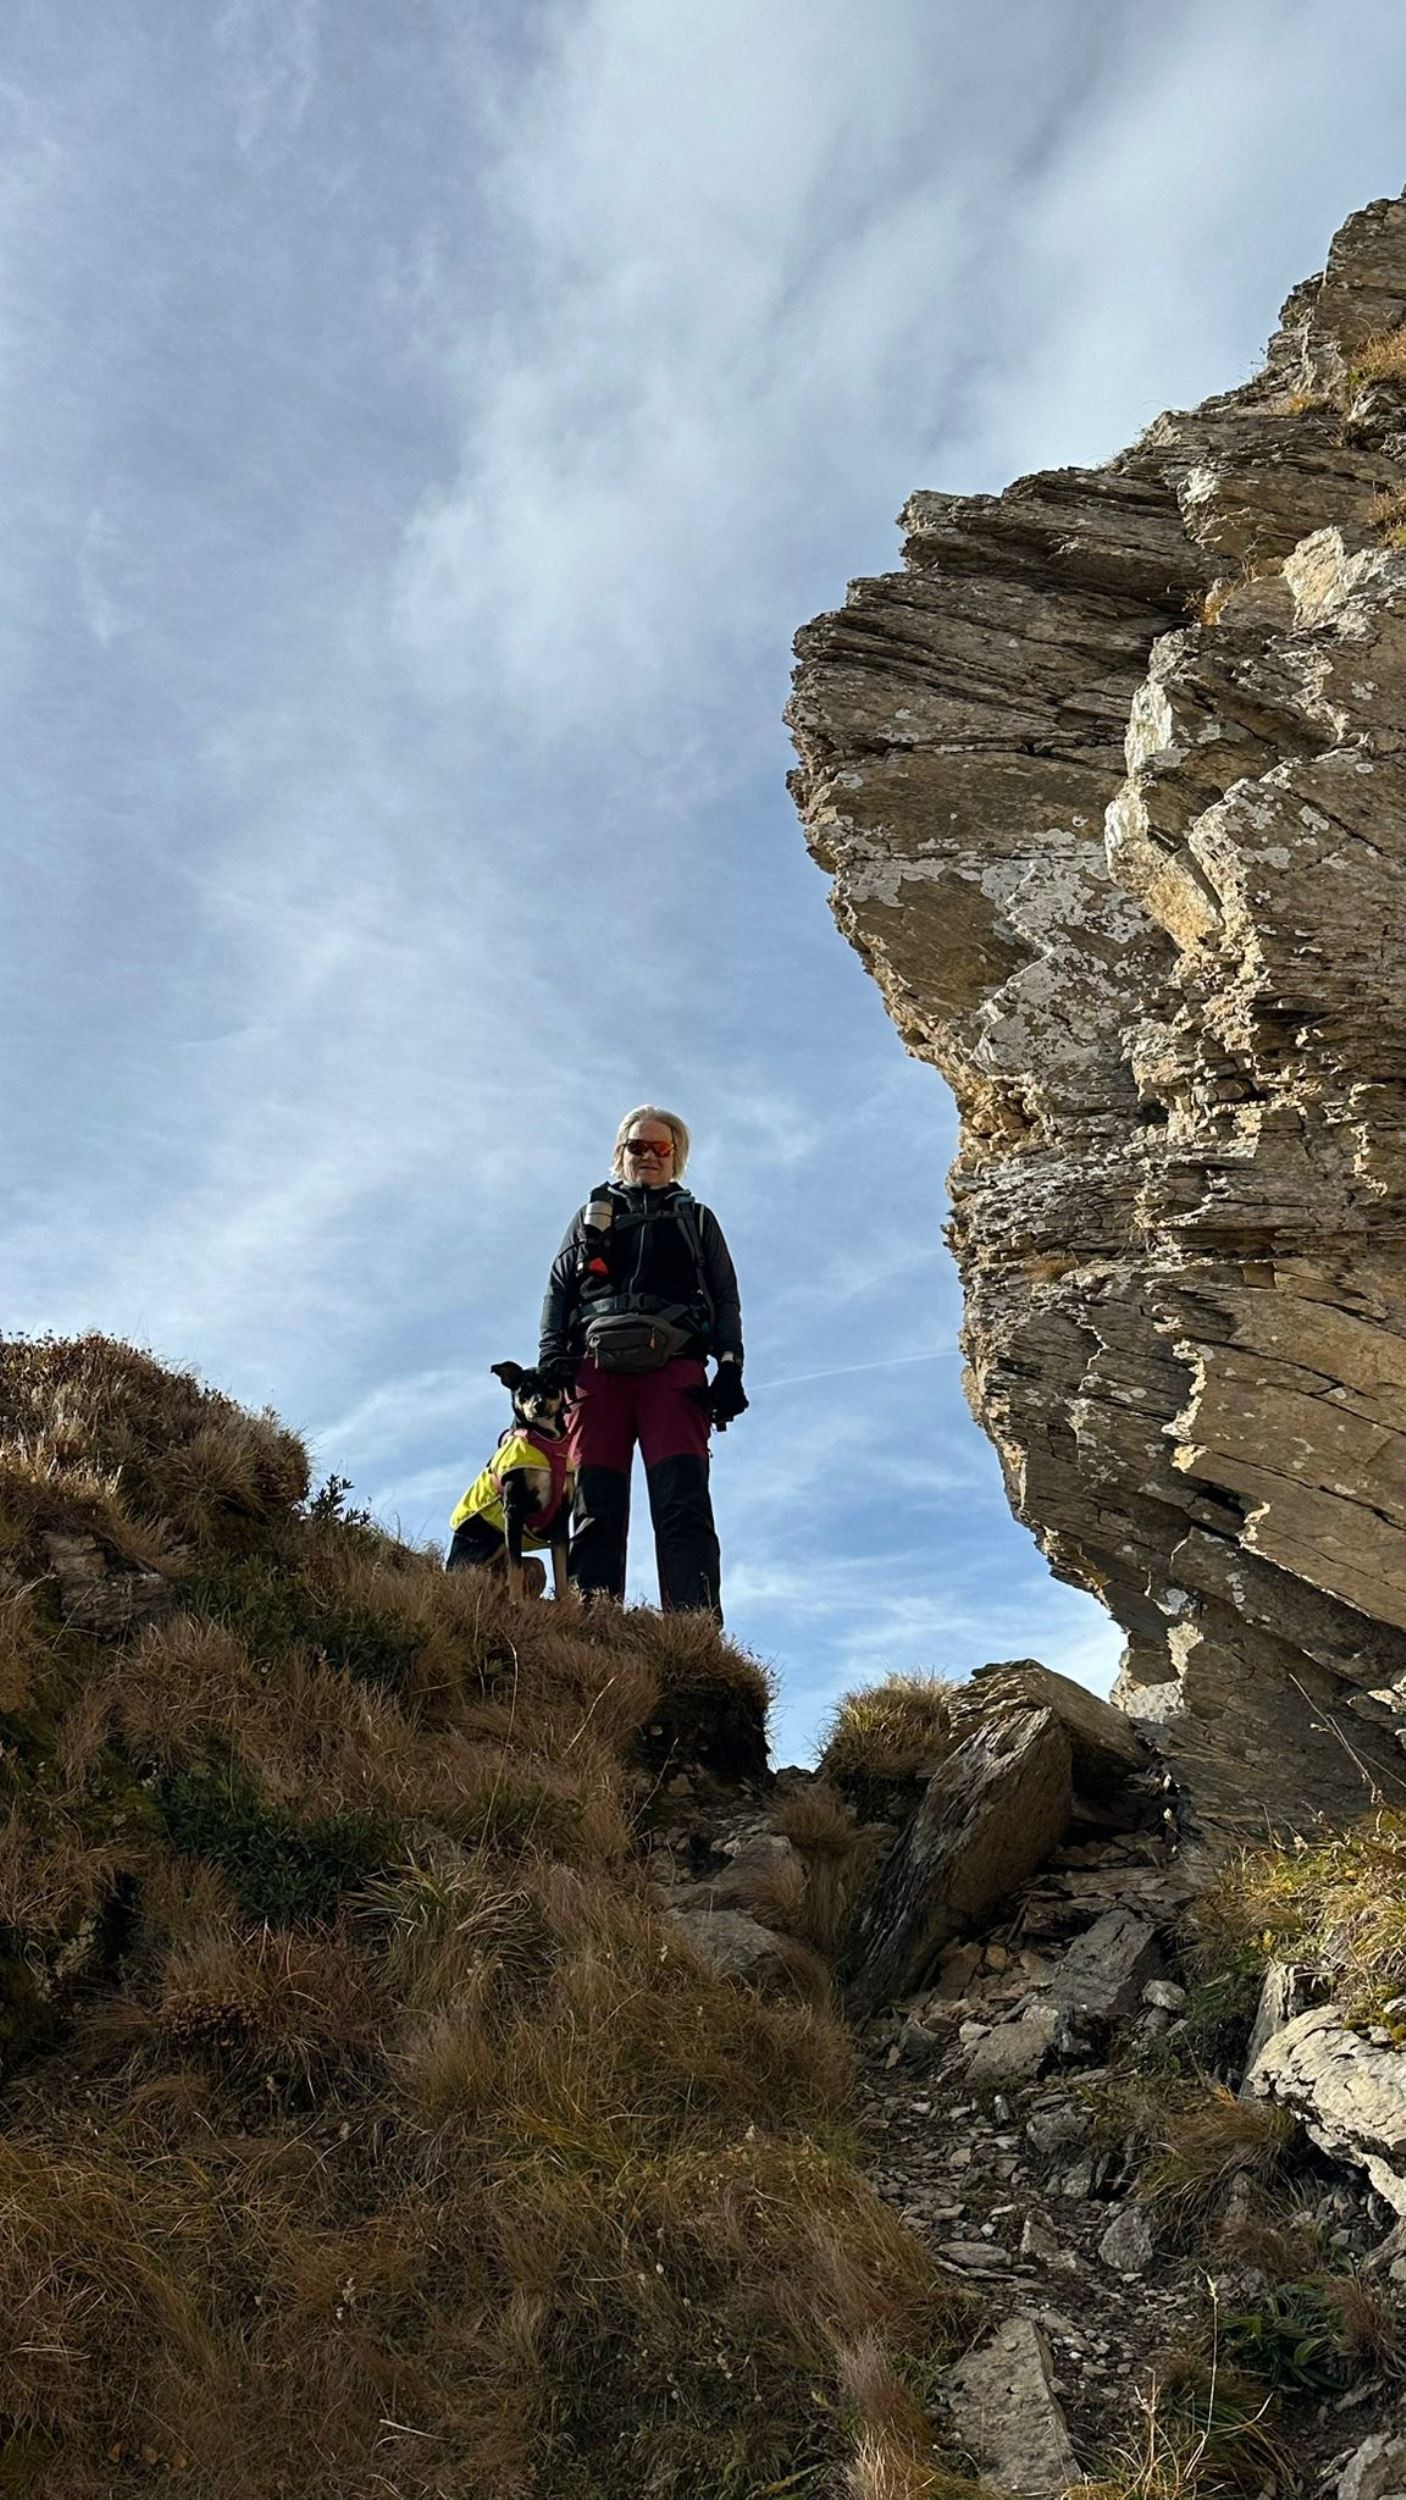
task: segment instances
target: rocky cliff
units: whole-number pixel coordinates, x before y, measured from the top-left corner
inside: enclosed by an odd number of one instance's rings
[[[1401,960],[1406,580],[1406,199],[1367,207],[1337,235],[1324,272],[1291,295],[1261,370],[1241,388],[1159,421],[1107,467],[1031,475],[994,498],[918,493],[905,511],[904,571],[853,585],[844,608],[802,631],[791,721],[800,757],[794,790],[839,923],[878,980],[906,1046],[945,1074],[961,1111],[950,1236],[964,1283],[969,1402],[999,1451],[1011,1501],[1060,1576],[1097,1593],[1128,1633],[1119,1698],[1162,1744],[1206,1839],[1406,1795],[1398,1733],[1406,1694],[1406,1134]]]

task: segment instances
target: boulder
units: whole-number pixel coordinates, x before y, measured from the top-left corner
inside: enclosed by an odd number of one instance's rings
[[[1105,1913],[1070,1946],[1053,1976],[1051,2002],[1075,2022],[1106,2025],[1135,2010],[1145,1985],[1155,1974],[1162,1960],[1154,1927],[1127,1909],[1114,1909]]]
[[[1246,2074],[1253,2068],[1266,2045],[1293,2019],[1308,2008],[1313,1991],[1312,1975],[1295,1965],[1277,1963],[1270,1966],[1265,1975],[1245,2057]]]
[[[980,1970],[984,1958],[980,1944],[963,1943],[951,1946],[941,1956],[935,1994],[944,1999],[959,1999],[965,1996]]]
[[[1033,2152],[1042,2159],[1048,2159],[1072,2145],[1081,2144],[1091,2131],[1091,2117],[1088,2108],[1080,2103],[1070,2101],[1035,2110],[1026,2123],[1026,2138]]]
[[[989,2340],[967,2355],[948,2376],[945,2392],[960,2438],[1000,2488],[1018,2500],[1055,2500],[1077,2476],[1078,2468],[1065,2420],[1054,2392],[1050,2348],[1036,2320],[1021,2312],[1007,2320]]]
[[[44,1535],[43,1542],[50,1568],[58,1583],[65,1623],[97,1639],[120,1639],[146,1624],[172,1604],[171,1585],[161,1573],[130,1567],[114,1567],[95,1536],[87,1534],[52,1530]]]
[[[994,1708],[1003,1714],[1017,1708],[1042,1708],[1054,1711],[1070,1740],[1072,1781],[1078,1817],[1107,1829],[1141,1829],[1160,1819],[1164,1798],[1163,1777],[1153,1751],[1124,1712],[1081,1685],[1033,1660],[991,1663],[976,1670],[954,1701],[959,1728],[966,1709],[983,1715]]]
[[[914,1817],[898,1836],[855,1920],[844,1959],[852,2010],[860,2017],[916,1988],[944,1945],[1021,1886],[1066,1834],[1071,1807],[1070,1742],[1061,1720],[1046,1708],[992,1720],[976,1728],[933,1774]]]
[[[748,1913],[735,1909],[691,1909],[666,1910],[667,1920],[686,1941],[727,1974],[753,1981],[782,1976],[787,1968],[784,1941]]]
[[[1130,2203],[1123,2207],[1103,2234],[1098,2244],[1098,2254],[1104,2264],[1123,2276],[1139,2276],[1146,2272],[1154,2255],[1153,2239],[1145,2216],[1137,2205]]]
[[[1278,2029],[1259,2052],[1241,2087],[1245,2096],[1267,2099],[1289,2109],[1300,2119],[1312,2140],[1331,2158],[1363,2169],[1379,2195],[1399,2214],[1406,2214],[1406,2054],[1392,2046],[1376,2043],[1347,2028],[1336,2008],[1324,2005],[1299,2014]]]
[[[965,2068],[968,2083],[977,2091],[993,2091],[1033,2081],[1061,2042],[1064,2024],[1057,2010],[1047,2003],[1029,2008],[1016,2019],[989,2030],[973,2047]]]

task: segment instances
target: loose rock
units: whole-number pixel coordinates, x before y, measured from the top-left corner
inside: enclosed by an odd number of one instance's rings
[[[1079,2471],[1063,2413],[1054,2391],[1050,2350],[1044,2334],[1031,2316],[1019,2314],[1006,2321],[988,2341],[966,2357],[949,2376],[946,2393],[962,2439],[1000,2487],[1021,2500],[1056,2500]]]
[[[1338,2500],[1406,2500],[1406,2433],[1383,2432],[1373,2435],[1363,2442],[1350,2460],[1338,2483]]]
[[[1130,1911],[1117,1908],[1106,1913],[1071,1946],[1055,1974],[1051,1993],[1054,2004],[1075,2019],[1104,2025],[1133,2009],[1161,1956],[1153,1927]]]
[[[1151,2263],[1154,2252],[1153,2241],[1145,2216],[1136,2205],[1128,2204],[1119,2213],[1099,2241],[1098,2253],[1102,2261],[1116,2272],[1129,2276],[1142,2275]]]

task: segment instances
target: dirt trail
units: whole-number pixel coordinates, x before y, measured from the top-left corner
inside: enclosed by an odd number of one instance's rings
[[[1145,2437],[1145,2396],[1179,2353],[1204,2353],[1209,2332],[1262,2301],[1265,2285],[1224,2227],[1243,2217],[1247,2198],[1233,2186],[1208,2238],[1170,2228],[1165,2211],[1139,2191],[1148,2148],[1131,2130],[1127,2098],[1141,2061],[1153,2071],[1187,2033],[1188,1975],[1177,1966],[1175,1936],[1189,1888],[1169,1839],[1157,1832],[1067,1845],[984,1931],[949,1947],[925,1987],[858,2027],[858,2113],[879,2193],[926,2243],[938,2274],[973,2296],[977,2346],[1011,2320],[1032,2321],[1048,2361],[1042,2384],[1011,2384],[1010,2403],[1063,2424],[1081,2473],[1101,2471]],[[765,1980],[776,1937],[753,1916],[758,1875],[785,1854],[772,1813],[809,1783],[807,1773],[782,1772],[773,1791],[722,1792],[684,1776],[660,1802],[651,1871],[661,1891],[699,1939],[711,1925],[739,1975]],[[1325,2499],[1395,2391],[1371,2372],[1341,2393],[1298,2398],[1246,2435],[1240,2489]],[[1341,2264],[1365,2261],[1393,2219],[1358,2183],[1302,2145],[1291,2188],[1296,2212]],[[1001,2449],[993,2397],[954,2407],[948,2435],[988,2472]]]

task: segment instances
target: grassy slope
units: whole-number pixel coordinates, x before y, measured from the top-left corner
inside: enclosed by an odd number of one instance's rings
[[[0,2039],[6,2093],[0,2155],[0,2488],[75,2500],[147,2490],[155,2477],[212,2500],[453,2494],[456,2500],[586,2500],[589,2494],[744,2500],[782,2492],[909,2500],[948,2489],[911,2392],[953,2347],[954,2321],[912,2240],[862,2182],[847,2137],[848,2043],[823,2006],[763,2001],[699,1963],[656,1915],[633,1852],[647,1745],[760,1716],[762,1671],[699,1620],[521,1604],[307,1498],[306,1454],[292,1436],[115,1343],[0,1345]],[[81,1630],[52,1572],[54,1534],[93,1535],[112,1572],[156,1571],[170,1590],[153,1617],[115,1638]]]

